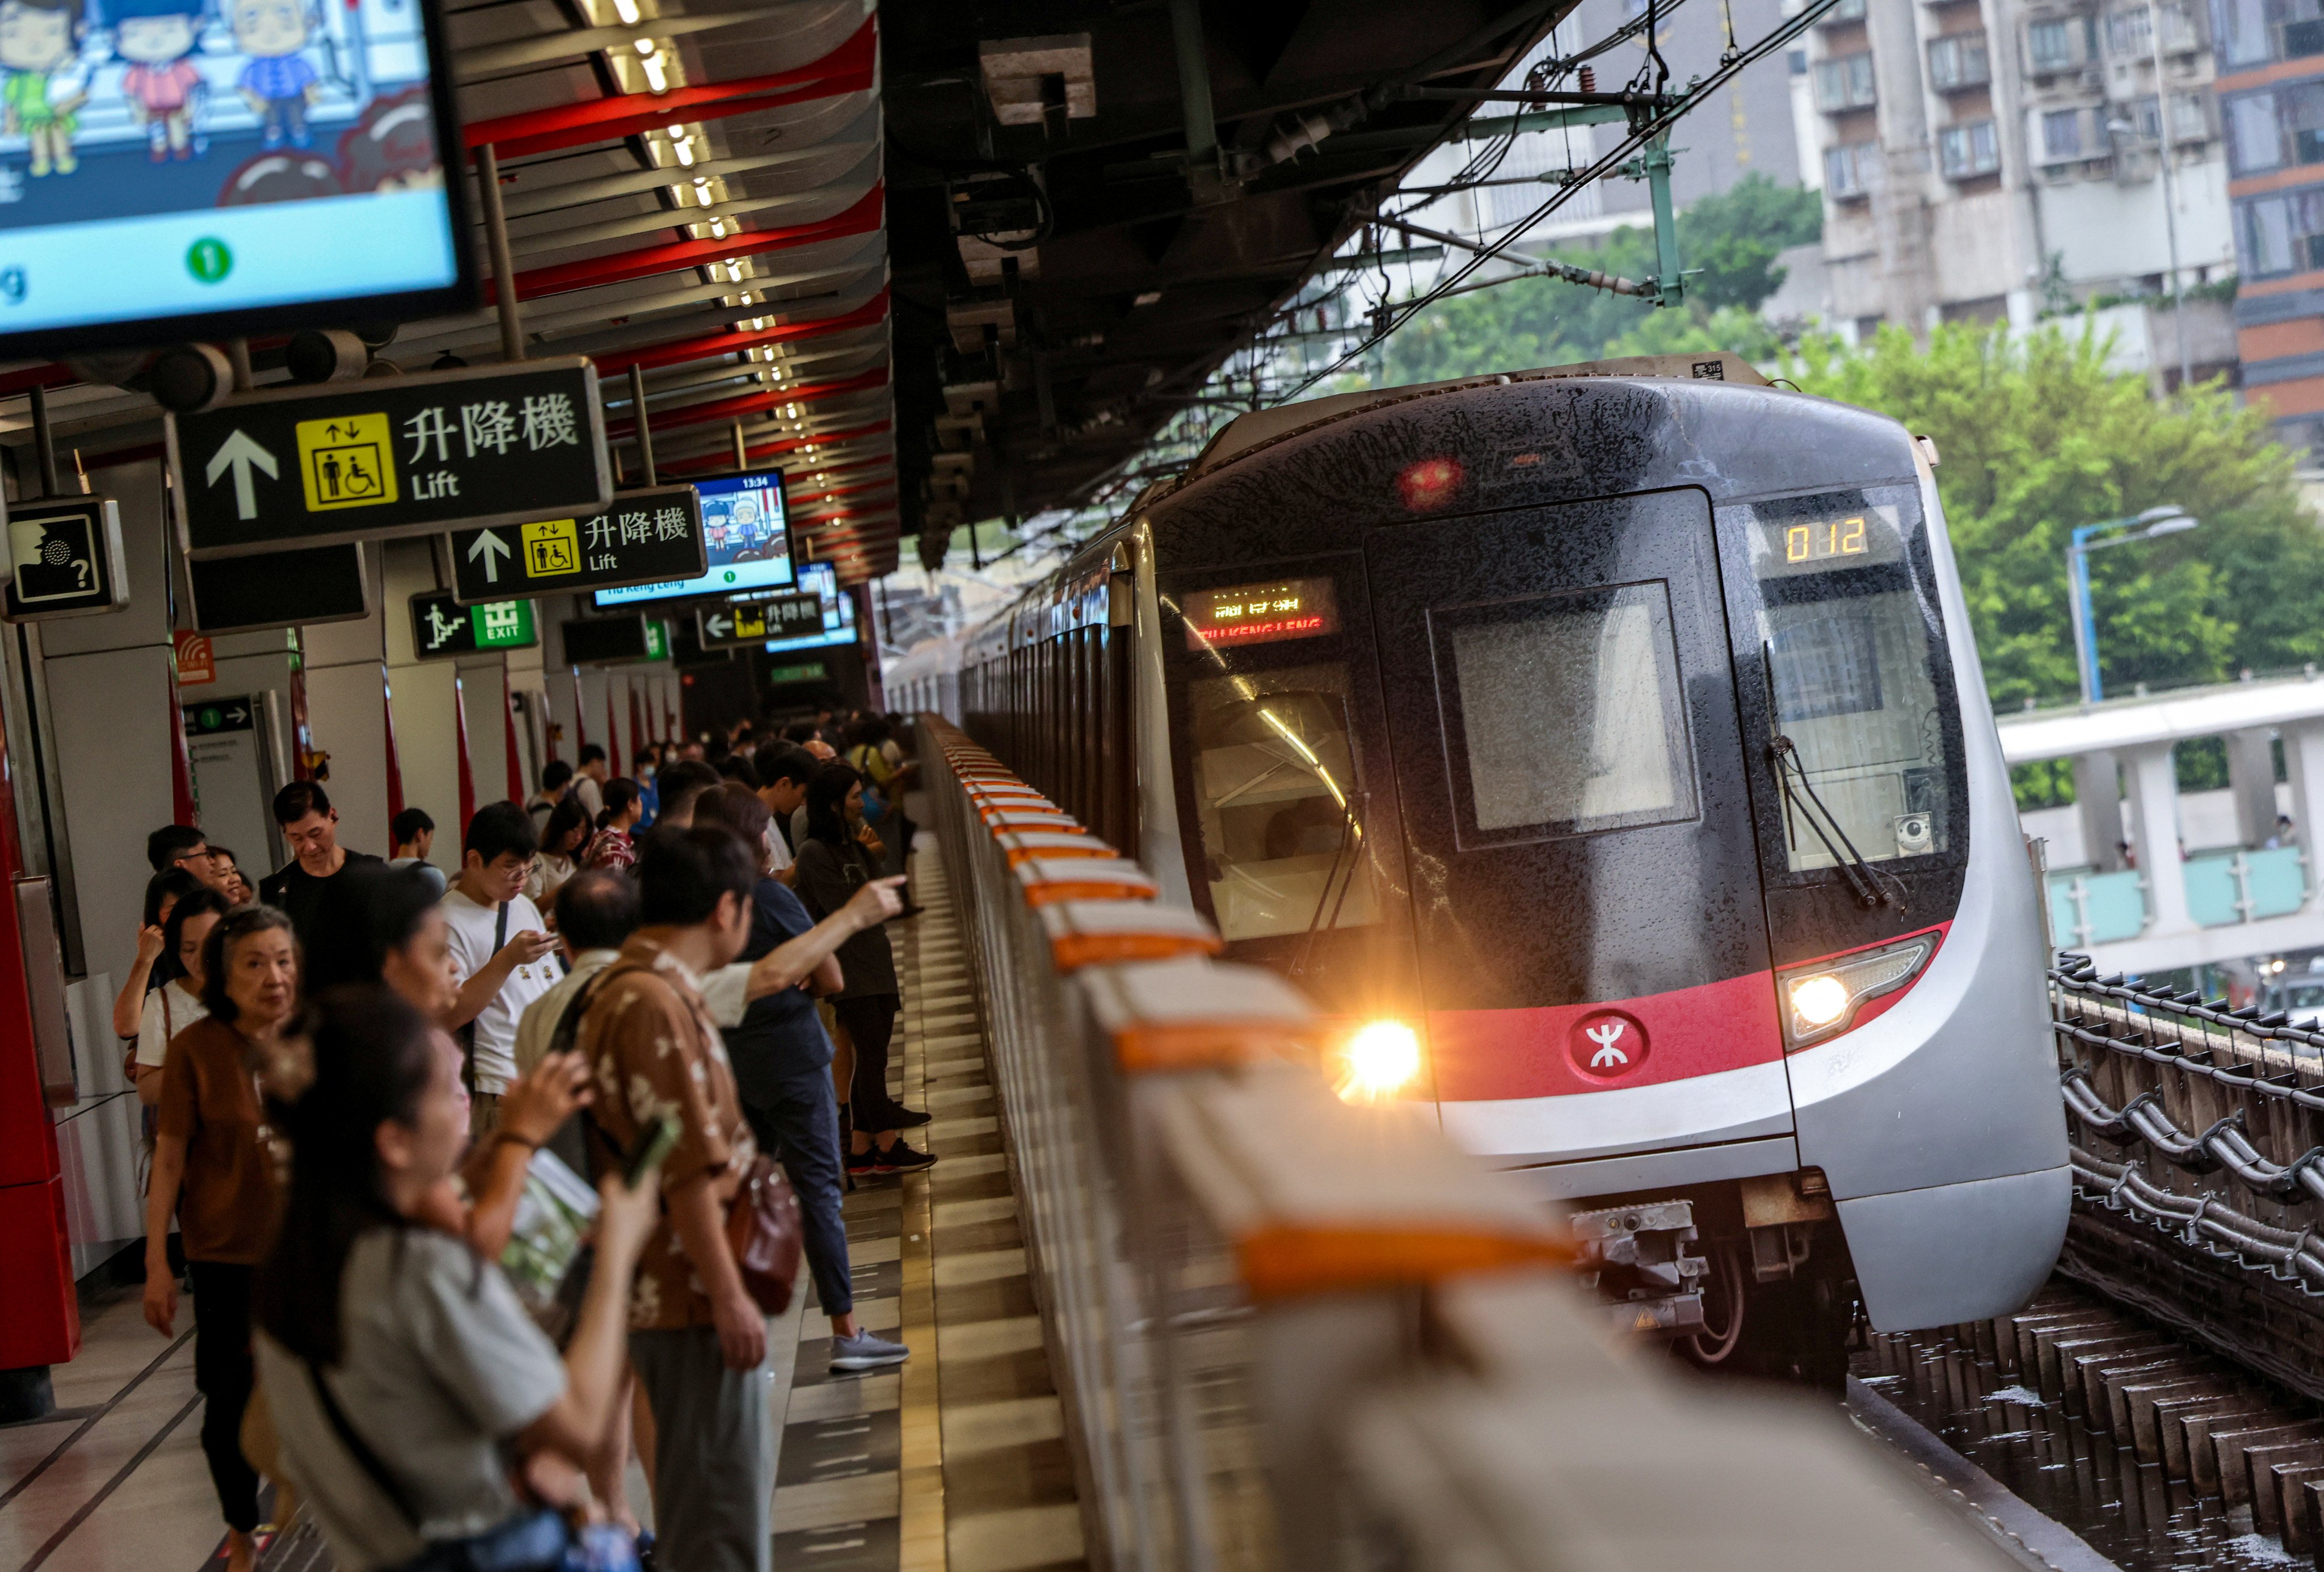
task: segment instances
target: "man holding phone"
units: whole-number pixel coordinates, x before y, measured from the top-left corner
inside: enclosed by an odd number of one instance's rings
[[[690,1572],[769,1572],[774,1434],[767,1398],[768,1320],[746,1288],[727,1240],[727,1211],[758,1152],[719,1034],[700,995],[701,980],[739,957],[749,936],[758,858],[729,829],[706,828],[651,832],[639,845],[640,927],[591,993],[576,1040],[601,1092],[591,1112],[593,1146],[634,1156],[651,1144],[656,1123],[670,1119],[680,1130],[664,1165],[664,1220],[644,1250],[630,1307],[630,1354],[655,1419],[657,1564]]]
[[[466,1077],[471,1086],[471,1134],[480,1139],[497,1126],[499,1096],[518,1074],[514,1055],[517,1027],[528,1006],[555,985],[561,974],[553,956],[556,944],[537,908],[522,892],[539,846],[531,818],[513,802],[499,802],[478,810],[466,829],[461,874],[441,902],[458,991],[441,1024],[465,1040]]]

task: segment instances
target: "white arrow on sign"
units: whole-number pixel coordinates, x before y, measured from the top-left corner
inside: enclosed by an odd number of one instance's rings
[[[279,469],[275,457],[237,427],[206,465],[206,484],[214,485],[230,467],[233,471],[238,519],[249,520],[256,517],[257,508],[251,469],[254,465],[270,478],[279,478]]]
[[[496,584],[499,559],[507,558],[512,554],[510,548],[493,531],[487,530],[480,533],[466,553],[468,560],[483,559],[487,584]]]
[[[246,707],[238,705],[224,711],[225,716],[229,720],[238,724],[248,718],[249,713]]]
[[[732,634],[733,628],[733,619],[725,614],[720,613],[705,619],[705,631],[715,638],[726,638]]]

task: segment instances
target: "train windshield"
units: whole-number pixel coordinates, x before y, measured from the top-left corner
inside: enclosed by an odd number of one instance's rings
[[[1785,866],[1794,873],[1941,855],[1957,849],[1960,726],[1919,508],[1907,493],[1886,501],[1853,492],[1759,504],[1744,512],[1757,603],[1756,638],[1764,659],[1767,705],[1783,816]]]
[[[1222,937],[1231,941],[1370,924],[1379,918],[1348,718],[1344,666],[1331,662],[1199,680],[1187,691],[1195,804],[1212,905]]]

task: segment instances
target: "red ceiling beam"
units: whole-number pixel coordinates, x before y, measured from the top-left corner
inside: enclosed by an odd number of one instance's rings
[[[874,232],[882,226],[884,187],[876,183],[862,198],[841,213],[814,223],[742,232],[724,237],[665,243],[520,273],[515,281],[520,300],[647,277],[654,274]],[[497,301],[496,284],[487,280],[484,294],[487,303]]]
[[[640,350],[592,356],[601,375],[616,375],[634,366],[648,370],[775,344],[809,339],[874,326],[887,319],[890,307],[889,291],[885,287],[872,299],[853,310],[836,316],[786,322],[764,329],[739,330],[703,335]]]
[[[893,476],[867,480],[858,484],[801,494],[787,499],[795,506],[816,502],[833,500],[864,493],[892,489],[897,483]]]
[[[470,123],[465,129],[465,143],[469,150],[489,145],[504,160],[619,138],[676,123],[713,119],[872,88],[876,53],[876,21],[869,17],[845,43],[819,60],[784,72],[677,88],[663,94],[622,94]]]
[[[817,447],[836,446],[860,439],[885,434],[890,430],[891,421],[882,420],[861,427],[807,437],[788,438],[747,448],[746,460],[752,465],[806,448],[810,443]],[[684,474],[709,471],[724,472],[733,468],[731,452],[722,451],[659,465],[661,473]]]
[[[0,375],[0,397],[26,393],[34,388],[59,388],[78,384],[80,378],[66,365],[51,364],[36,365]]]
[[[795,388],[709,401],[650,416],[654,430],[725,421],[793,403],[808,403],[888,385],[890,369],[883,365],[849,377],[800,385]],[[634,434],[635,421],[608,422],[607,439],[618,439]]]

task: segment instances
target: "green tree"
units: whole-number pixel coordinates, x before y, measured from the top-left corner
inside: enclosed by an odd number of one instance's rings
[[[1804,342],[1785,370],[1805,391],[1886,412],[1933,440],[1941,457],[1936,476],[1988,686],[1997,707],[2070,700],[2078,690],[2063,555],[2071,529],[2172,503],[2200,519],[2200,530],[2090,557],[2102,678],[2109,690],[2229,680],[2241,668],[2266,670],[2324,660],[2324,540],[2294,490],[2292,457],[2271,441],[2263,411],[2237,410],[2222,386],[2201,387],[2170,403],[2152,400],[2144,378],[2107,371],[2107,343],[2089,323],[2014,337],[2005,326],[1951,325],[1933,329],[1924,350],[1895,326],[1856,351],[1820,337]]]
[[[1821,198],[1803,189],[1781,186],[1755,172],[1728,192],[1701,199],[1679,215],[1681,264],[1688,272],[1686,301],[1680,308],[1656,309],[1638,300],[1548,279],[1524,279],[1448,299],[1425,310],[1387,341],[1385,384],[1396,385],[1631,355],[1730,349],[1753,360],[1772,358],[1779,344],[1756,310],[1784,282],[1784,271],[1775,263],[1782,249],[1817,239],[1821,227]],[[1654,234],[1643,226],[1616,230],[1597,246],[1560,248],[1554,259],[1632,279],[1651,278],[1657,264]]]

